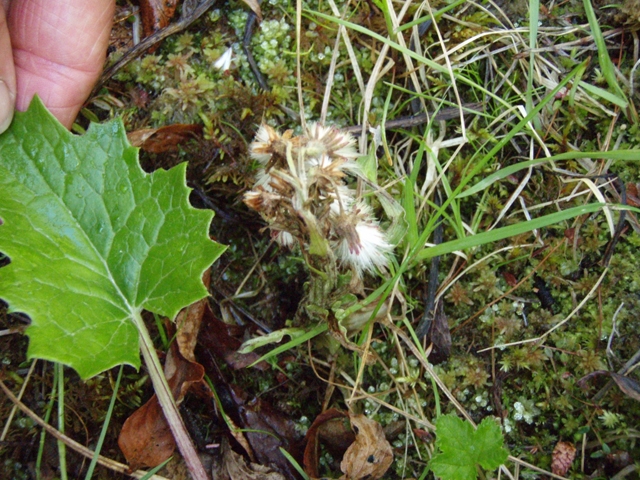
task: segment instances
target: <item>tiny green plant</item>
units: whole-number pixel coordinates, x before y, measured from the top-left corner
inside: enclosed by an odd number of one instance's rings
[[[435,423],[437,436],[436,443],[439,452],[434,455],[430,463],[431,470],[438,476],[446,480],[475,480],[477,476],[477,469],[479,465],[486,470],[494,470],[506,461],[509,452],[503,447],[503,438],[499,427],[491,418],[484,418],[475,431],[471,424],[462,420],[454,414],[440,416]]]
[[[213,213],[192,208],[188,201],[189,190],[184,183],[186,164],[147,175],[139,166],[136,149],[128,145],[121,121],[91,126],[83,137],[74,136],[55,120],[39,100],[35,99],[27,112],[17,114],[10,128],[0,138],[0,249],[12,262],[0,270],[0,297],[8,303],[10,311],[21,311],[30,316],[28,357],[49,360],[72,366],[84,380],[122,363],[139,368],[142,352],[160,402],[180,448],[190,450],[185,458],[196,478],[206,478],[177,410],[149,334],[141,316],[143,308],[173,319],[180,309],[204,297],[207,292],[201,280],[202,273],[224,252],[224,247],[209,239],[208,230]]]

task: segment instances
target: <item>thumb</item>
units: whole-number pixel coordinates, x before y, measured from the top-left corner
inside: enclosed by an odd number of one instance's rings
[[[13,117],[15,103],[16,81],[12,50],[10,37],[4,9],[0,2],[0,133],[4,132],[9,126]]]

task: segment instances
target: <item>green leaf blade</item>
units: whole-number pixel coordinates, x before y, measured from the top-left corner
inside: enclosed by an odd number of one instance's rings
[[[499,427],[490,417],[483,420],[475,431],[471,424],[460,419],[454,414],[440,416],[436,422],[436,429],[437,435],[436,446],[440,451],[433,456],[429,466],[436,475],[446,480],[475,480],[477,476],[477,464],[488,470],[494,470],[506,461],[509,453],[503,447],[503,438]]]
[[[208,227],[214,213],[195,209],[188,204],[189,190],[184,183],[185,165],[147,175],[138,165],[137,150],[129,145],[121,122],[91,126],[83,137],[73,136],[46,111],[39,100],[35,100],[27,112],[17,114],[13,124],[0,140],[0,249],[12,262],[0,270],[0,296],[8,302],[11,310],[27,313],[33,321],[27,332],[30,337],[28,356],[69,364],[85,379],[120,363],[140,366],[138,331],[132,320],[144,308],[173,318],[181,308],[205,296],[207,292],[201,281],[202,274],[225,249],[208,238]]]
[[[506,461],[508,457],[508,451],[503,448],[503,437],[500,428],[497,423],[490,418],[484,418],[474,433],[476,439],[478,439],[478,446],[479,448],[477,460],[480,465],[486,470],[494,470]]]
[[[465,452],[465,454],[473,454],[472,458],[464,459],[469,463],[476,463],[477,456],[470,447],[470,439],[472,439],[474,432],[473,427],[468,423],[463,421],[453,414],[440,416],[436,423],[438,435],[436,441],[436,446],[444,452],[450,451],[455,452]]]
[[[433,456],[430,465],[432,470],[436,476],[444,479],[467,480],[476,480],[477,476],[476,467],[462,458],[460,454],[450,450],[449,452],[439,453]]]

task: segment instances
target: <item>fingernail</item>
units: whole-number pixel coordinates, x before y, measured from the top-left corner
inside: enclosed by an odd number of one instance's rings
[[[3,133],[10,126],[14,112],[15,98],[4,81],[0,79],[0,133]]]

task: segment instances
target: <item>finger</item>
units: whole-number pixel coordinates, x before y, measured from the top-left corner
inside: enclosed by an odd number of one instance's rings
[[[8,127],[13,117],[16,87],[16,82],[10,37],[5,15],[4,7],[0,3],[0,133],[4,132]]]
[[[48,108],[65,126],[70,127],[103,68],[115,5],[115,0],[22,0],[11,4],[9,19],[17,81],[16,109],[23,110],[27,108],[34,94],[38,94]]]

